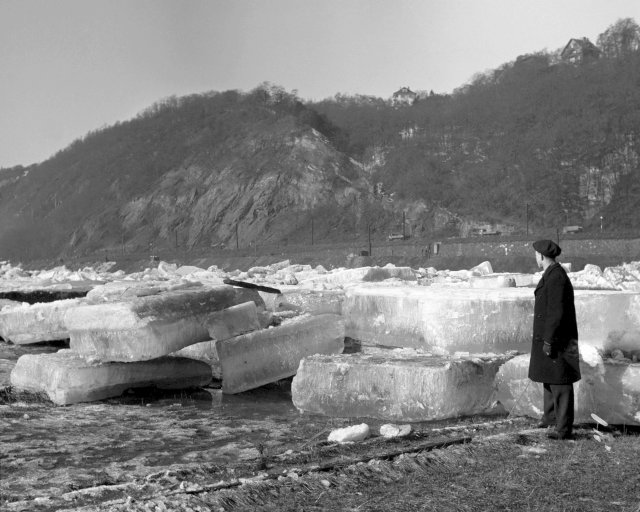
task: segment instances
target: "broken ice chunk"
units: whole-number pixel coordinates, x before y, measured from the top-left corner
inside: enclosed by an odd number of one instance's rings
[[[69,339],[69,331],[64,322],[64,315],[67,311],[76,307],[83,303],[83,299],[67,299],[45,303],[38,303],[31,305],[24,304],[5,308],[0,311],[0,337],[15,344],[30,344],[45,341]]]
[[[254,301],[250,301],[245,303],[240,304],[209,314],[206,320],[206,326],[210,337],[214,340],[223,340],[249,332],[260,329],[261,327],[258,315],[258,309]]]
[[[209,313],[252,300],[261,305],[262,301],[256,291],[223,285],[209,288],[205,287],[172,291],[144,297],[132,297],[129,301],[80,306],[69,310],[64,319],[70,333],[70,347],[81,355],[94,357],[103,361],[134,361],[147,360],[169,354],[189,345],[210,339],[205,323]]]
[[[211,368],[211,376],[218,380],[222,380],[222,373],[220,364],[215,345],[216,341],[214,339],[202,342],[196,343],[183,348],[171,354],[172,356],[176,356],[194,359],[202,361],[208,364]]]
[[[531,344],[534,298],[533,290],[526,288],[475,289],[469,288],[372,286],[358,285],[346,289],[342,310],[345,318],[346,335],[351,338],[374,344],[431,350],[438,348],[448,351],[501,352],[510,350],[529,351]],[[612,291],[575,290],[576,314],[581,343],[601,347],[611,330],[640,330],[640,295],[628,292]]]
[[[315,355],[303,359],[292,384],[292,400],[298,410],[338,417],[366,417],[386,420],[423,421],[450,418],[484,412],[492,408],[495,401],[494,378],[499,367],[508,357],[456,359],[434,356],[410,349],[385,350],[381,349],[369,349],[365,352],[347,355]]]
[[[366,439],[370,434],[370,427],[365,423],[337,429],[331,431],[328,437],[328,441],[341,443],[356,442]]]
[[[210,367],[202,362],[184,358],[172,357],[159,358],[152,361],[125,363],[92,363],[67,348],[51,354],[24,355],[19,358],[11,374],[11,385],[17,389],[34,392],[45,392],[54,403],[62,405],[98,400],[121,395],[126,390],[130,388],[154,386],[161,389],[179,389],[206,385],[211,379]]]
[[[237,393],[251,389],[294,375],[298,368],[301,359],[311,354],[333,354],[342,352],[344,348],[344,323],[339,315],[323,315],[298,317],[279,326],[246,334],[230,339],[216,342],[216,347],[222,370],[222,388],[224,393],[229,394]]]
[[[593,361],[593,354],[590,352],[588,364],[581,356],[580,366],[582,379],[574,384],[575,404],[575,422],[587,422],[591,420],[591,414],[594,413],[608,422],[614,424],[640,425],[635,413],[640,410],[640,365],[599,358],[596,365]],[[543,396],[542,384],[530,381],[527,377],[528,373],[530,354],[525,354],[514,358],[503,365],[496,378],[498,393],[498,399],[512,414],[538,417],[542,416]]]

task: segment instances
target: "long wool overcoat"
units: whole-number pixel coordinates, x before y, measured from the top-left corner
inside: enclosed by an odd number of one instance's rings
[[[578,381],[581,377],[579,365],[578,334],[574,301],[574,294],[573,287],[563,267],[558,263],[552,263],[544,272],[535,290],[535,300],[532,344],[529,371],[529,378],[534,381],[549,384],[568,384]],[[543,352],[543,345],[545,341],[551,344],[552,349],[551,358]]]

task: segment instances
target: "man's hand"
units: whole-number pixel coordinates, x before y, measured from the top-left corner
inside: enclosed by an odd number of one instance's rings
[[[549,357],[552,357],[553,350],[551,344],[545,341],[543,344],[543,348],[542,349],[544,354]]]

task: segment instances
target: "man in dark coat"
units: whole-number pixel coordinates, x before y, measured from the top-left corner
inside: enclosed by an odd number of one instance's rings
[[[581,377],[579,365],[578,334],[575,310],[573,287],[563,267],[554,260],[561,252],[561,248],[551,240],[539,240],[533,244],[536,254],[537,263],[544,271],[535,291],[533,334],[529,372],[529,377],[532,381],[543,383],[544,391],[544,414],[538,427],[556,426],[556,430],[547,435],[553,439],[571,439],[574,416],[574,400],[573,383],[579,381]]]

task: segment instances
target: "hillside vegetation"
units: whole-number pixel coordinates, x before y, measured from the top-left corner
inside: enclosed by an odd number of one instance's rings
[[[558,52],[541,52],[520,56],[514,61],[478,76],[450,96],[428,95],[407,108],[394,109],[374,98],[338,96],[313,106],[349,134],[349,148],[357,157],[365,160],[375,154],[375,146],[383,150],[384,164],[377,169],[375,181],[382,182],[385,190],[400,199],[422,199],[438,204],[464,217],[524,224],[528,212],[530,221],[540,226],[557,226],[586,223],[602,214],[608,221],[610,228],[639,228],[640,201],[640,28],[633,20],[625,19],[610,27],[598,39],[599,56],[572,63],[562,59]]]
[[[155,247],[199,248],[294,243],[317,241],[342,241],[371,232],[378,237],[401,230],[403,215],[412,234],[427,237],[465,234],[473,225],[499,225],[522,234],[526,224],[540,229],[572,224],[599,227],[603,215],[609,229],[640,229],[640,26],[626,18],[609,27],[597,40],[597,52],[573,61],[556,51],[531,53],[477,76],[450,95],[423,94],[410,106],[395,106],[383,98],[339,95],[319,102],[306,102],[279,86],[266,83],[249,92],[212,92],[162,100],[130,120],[92,132],[39,165],[0,169],[0,257],[21,260],[94,253],[104,249],[151,250]]]
[[[21,170],[4,171],[0,176],[21,176],[0,183],[1,246],[4,257],[41,257],[54,254],[67,255],[123,246],[131,250],[155,246],[206,247],[230,244],[246,246],[255,241],[276,243],[288,237],[315,213],[330,212],[334,215],[332,227],[339,228],[342,209],[360,201],[361,193],[370,189],[359,166],[334,148],[326,134],[331,135],[324,119],[280,88],[263,86],[248,94],[232,91],[166,99],[143,112],[137,118],[87,135],[42,164]]]

